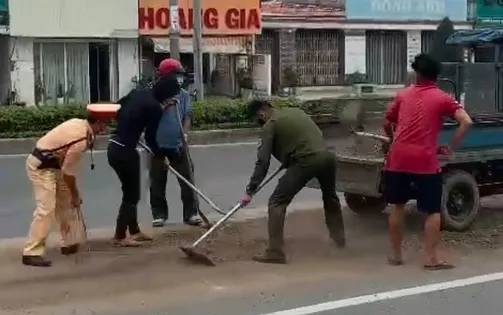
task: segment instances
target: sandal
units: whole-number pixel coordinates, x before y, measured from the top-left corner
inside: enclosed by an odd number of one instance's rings
[[[447,270],[455,268],[455,266],[454,265],[444,261],[436,264],[425,264],[423,267],[425,270],[430,271]]]
[[[139,247],[143,245],[144,244],[140,242],[132,239],[127,239],[127,238],[125,239],[120,239],[122,240],[114,239],[112,241],[114,246],[117,247]]]

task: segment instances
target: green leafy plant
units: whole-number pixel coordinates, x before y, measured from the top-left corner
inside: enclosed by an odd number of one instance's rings
[[[0,107],[0,138],[16,138],[34,136],[38,136],[60,124],[66,120],[77,117],[81,118],[86,116],[86,104],[74,103],[63,106],[49,105],[39,107],[33,106],[29,107],[3,106]],[[248,118],[246,110],[247,102],[240,99],[232,99],[221,97],[209,97],[201,101],[194,102],[193,107],[193,128],[197,129],[220,128],[235,128],[253,126],[253,122]],[[274,107],[299,106],[299,103],[293,99],[272,99]],[[112,128],[115,122],[112,122],[110,126]]]
[[[64,106],[47,105],[38,107],[34,106],[27,107],[9,106],[0,106],[0,138],[18,138],[39,136],[65,121],[72,118],[84,118],[87,113],[85,104],[79,103],[71,103]],[[232,99],[224,97],[208,97],[203,100],[194,102],[192,108],[193,116],[192,125],[194,130],[258,127],[248,116],[247,111],[248,101],[241,99]],[[313,117],[317,123],[323,123],[326,119],[327,114],[333,115],[335,122],[339,114],[344,107],[351,99],[331,98],[303,102],[293,98],[274,97],[269,100],[275,108],[294,107],[300,108]],[[390,98],[377,99],[362,100],[375,111],[382,111],[389,102]],[[114,128],[115,122],[110,122],[109,129]]]
[[[131,78],[131,82],[133,83],[135,89],[136,88],[143,88],[147,87],[152,83],[154,79],[153,76],[150,76],[144,75],[143,74],[139,76],[135,76]]]

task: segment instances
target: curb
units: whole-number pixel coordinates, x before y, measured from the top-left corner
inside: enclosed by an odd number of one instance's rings
[[[22,248],[26,240],[23,236],[18,238],[0,239],[0,254],[3,256],[21,255]],[[229,221],[240,223],[250,220],[262,218],[267,216],[267,207],[250,207],[237,212]],[[168,224],[163,228],[158,228],[154,229],[146,225],[144,221],[140,226],[148,233],[155,237],[174,231],[181,231],[194,229],[180,223],[174,223]],[[108,242],[113,237],[113,227],[91,229],[88,231],[88,243],[99,243]],[[294,212],[303,211],[311,211],[319,209],[323,207],[321,200],[319,201],[302,202],[292,203],[288,208],[287,215]],[[59,235],[55,232],[49,236],[47,243],[47,249],[50,250],[59,247]],[[222,216],[215,213],[208,213],[209,221],[217,222]]]
[[[201,145],[214,144],[231,143],[251,141],[256,141],[259,133],[260,128],[245,128],[241,129],[225,129],[219,130],[197,131],[189,132],[189,141],[191,145]],[[38,138],[24,138],[20,139],[0,139],[0,154],[28,154],[34,147]],[[103,150],[107,148],[109,135],[105,136],[98,136],[95,143],[94,150]]]

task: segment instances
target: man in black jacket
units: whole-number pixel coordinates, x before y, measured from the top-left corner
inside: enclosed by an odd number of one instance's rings
[[[108,160],[110,165],[116,173],[121,183],[123,196],[117,219],[114,244],[121,247],[136,247],[152,240],[152,238],[142,233],[139,228],[137,217],[137,205],[140,199],[140,158],[136,147],[144,130],[146,144],[153,152],[157,152],[156,132],[167,100],[179,94],[181,88],[176,76],[165,76],[157,79],[151,88],[141,89],[135,89],[119,101],[121,107],[117,115],[117,128],[110,140],[107,151]],[[127,238],[127,229],[131,237]]]

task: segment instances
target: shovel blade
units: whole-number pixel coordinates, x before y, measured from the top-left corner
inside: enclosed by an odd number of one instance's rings
[[[197,249],[191,246],[181,246],[180,249],[187,257],[189,260],[197,264],[200,264],[208,266],[215,266],[215,263],[206,255],[197,251]]]

